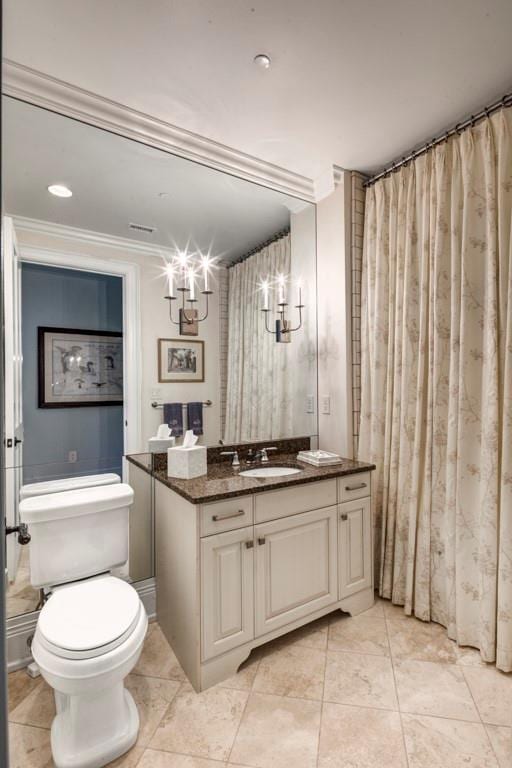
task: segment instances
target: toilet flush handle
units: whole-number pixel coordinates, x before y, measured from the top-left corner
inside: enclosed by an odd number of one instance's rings
[[[5,530],[6,536],[13,533],[18,533],[18,541],[21,545],[25,545],[29,543],[31,539],[31,537],[28,531],[28,525],[21,523],[17,526],[6,526]]]

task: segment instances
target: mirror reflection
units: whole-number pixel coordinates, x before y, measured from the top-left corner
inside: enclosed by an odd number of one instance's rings
[[[206,445],[317,435],[315,206],[311,204],[10,98],[3,98],[3,146],[7,317],[6,344],[12,352],[7,355],[6,432],[13,437],[6,453],[6,490],[11,526],[20,525],[19,503],[30,485],[111,474],[130,483],[136,495],[130,514],[130,557],[122,575],[134,583],[153,577],[152,478],[125,462],[125,454],[161,452],[170,444],[180,445],[188,428]],[[35,610],[42,596],[30,580],[29,548],[8,536],[8,616]]]

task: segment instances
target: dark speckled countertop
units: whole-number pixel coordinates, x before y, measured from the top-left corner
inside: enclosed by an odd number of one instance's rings
[[[243,462],[239,471],[233,469],[229,460],[220,462],[208,463],[207,474],[196,478],[187,480],[167,477],[166,456],[143,454],[127,456],[128,461],[143,469],[191,503],[195,505],[218,501],[223,499],[285,488],[350,474],[363,472],[375,469],[375,465],[346,459],[336,465],[316,467],[296,460],[297,453],[281,453],[266,464],[247,465]],[[301,469],[300,473],[288,476],[261,478],[242,477],[239,472],[260,466],[293,466]]]

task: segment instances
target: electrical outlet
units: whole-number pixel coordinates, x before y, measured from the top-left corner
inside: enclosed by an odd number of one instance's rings
[[[306,413],[310,414],[314,413],[314,395],[311,395],[311,394],[306,396]]]
[[[330,413],[330,407],[331,405],[330,400],[330,396],[328,395],[324,395],[321,399],[322,414],[325,415],[329,415]]]
[[[78,459],[78,454],[76,450],[73,450],[68,452],[68,462],[71,463],[76,463]]]

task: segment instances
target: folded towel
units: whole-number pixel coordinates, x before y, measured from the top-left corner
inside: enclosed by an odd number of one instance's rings
[[[187,405],[187,417],[188,429],[192,429],[194,435],[203,435],[203,402],[189,402]]]
[[[179,437],[183,435],[183,403],[165,403],[163,407],[164,421],[172,430],[172,436]]]

